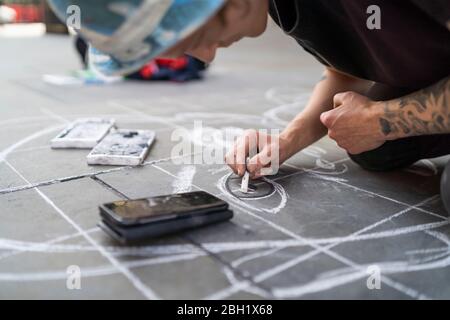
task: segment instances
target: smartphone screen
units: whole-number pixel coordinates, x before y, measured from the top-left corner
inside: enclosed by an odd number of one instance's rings
[[[127,224],[137,222],[145,222],[163,219],[169,216],[177,216],[185,214],[191,214],[197,212],[202,212],[202,210],[215,208],[226,209],[228,205],[222,200],[205,192],[194,192],[188,193],[154,197],[145,199],[123,201],[118,201],[103,205],[107,210],[109,215],[118,222]]]

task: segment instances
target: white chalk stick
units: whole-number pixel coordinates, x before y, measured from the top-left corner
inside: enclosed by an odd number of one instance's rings
[[[248,188],[250,175],[248,171],[246,171],[242,179],[241,187],[240,191],[244,193],[248,193]]]

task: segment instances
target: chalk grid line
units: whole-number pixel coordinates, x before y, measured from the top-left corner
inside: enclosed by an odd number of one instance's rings
[[[356,269],[358,269],[358,265],[355,264],[351,261],[333,252],[323,248],[319,245],[311,244],[311,246],[317,250],[321,251],[335,259]],[[383,276],[384,282],[386,283],[395,289],[401,291],[406,294],[411,295],[411,290],[400,290],[400,288],[405,288],[405,286],[400,284],[395,284],[397,283],[388,278]],[[121,106],[140,115],[151,118],[146,114],[142,112],[137,111],[130,107]],[[273,227],[283,228],[279,230],[288,235],[291,232],[286,233],[287,229],[283,230],[284,228],[276,224],[269,224]],[[155,164],[151,166],[159,169],[173,177],[175,176],[164,170]],[[255,214],[254,217],[257,217],[268,224],[269,221]],[[250,211],[241,207],[240,209],[245,212]],[[193,186],[200,190],[204,190],[197,186],[193,184]],[[291,236],[297,237],[299,236],[292,232]],[[306,240],[299,237],[298,240]],[[410,206],[409,211],[413,208]],[[408,204],[403,204],[406,205],[408,208]]]
[[[235,204],[235,206],[242,211],[264,222],[273,228],[297,240],[302,241],[316,250],[311,252],[323,253],[346,265],[360,271],[361,266],[346,258],[332,251],[328,250],[328,246],[331,248],[341,243],[333,244],[323,247],[316,244],[308,244],[309,240],[304,238],[285,228],[252,212],[247,209]],[[404,285],[394,281],[384,275],[382,281],[386,284],[397,290],[414,298],[420,297],[424,297],[425,295],[417,292],[417,290],[409,288],[406,290],[402,290],[399,288],[408,288]],[[177,177],[156,165],[152,166],[156,168],[172,177]],[[413,209],[413,205],[401,211],[402,214]],[[294,259],[295,262],[299,261],[300,262],[304,260],[303,255]],[[193,184],[194,187],[200,190],[205,191],[204,189],[197,186],[198,185]],[[362,229],[364,232],[371,229],[367,227]],[[264,276],[261,279],[265,280],[270,277]],[[436,197],[434,196],[425,200],[427,201]],[[360,232],[357,232],[349,236],[350,237]],[[400,214],[398,213],[391,215],[394,216]],[[239,291],[243,288],[239,286]],[[291,267],[297,264],[295,263],[295,264],[289,266]],[[228,296],[223,296],[221,298],[225,298]],[[384,219],[384,221],[388,221],[388,219]],[[378,226],[378,222],[374,225]],[[218,296],[214,296],[216,299]],[[415,206],[422,204],[420,203]]]
[[[410,206],[412,207],[408,208],[408,210],[412,209],[417,206],[421,204],[421,203],[418,204],[414,206]],[[173,175],[168,173],[168,172],[164,170],[165,173],[171,175],[172,177],[176,177],[174,176]],[[154,165],[152,166],[156,167],[158,166]]]
[[[61,178],[40,182],[26,186],[21,186],[3,190],[0,190],[0,195],[34,188],[58,183],[62,182],[90,177],[95,177],[99,175],[110,173],[116,171],[134,169],[134,167],[127,166],[129,167],[123,167],[91,173],[70,177]],[[179,128],[181,127],[161,117],[152,116],[128,106],[126,106],[117,101],[110,101],[108,104],[112,107],[130,112],[151,122],[159,122],[173,128]],[[362,192],[369,193],[375,196],[406,206],[410,206],[412,204],[405,203],[367,190],[342,182],[334,181],[341,184],[345,184],[346,186]],[[303,168],[287,163],[285,165],[301,171],[274,179],[275,180],[280,180],[301,174],[305,172],[308,173],[313,173],[314,170],[320,169],[319,165],[310,169]],[[70,122],[66,119],[45,108],[41,108],[41,112],[54,119],[65,123]],[[168,157],[170,158],[146,162],[143,166],[151,165],[163,162],[173,161],[175,159]],[[420,208],[416,208],[417,210],[441,217],[443,217],[430,211]],[[350,158],[346,157],[344,158],[330,163],[335,164],[347,161]],[[190,154],[179,157],[181,158],[194,156],[196,154]],[[319,174],[314,176],[321,178]]]
[[[78,225],[71,219],[58,207],[37,187],[32,188],[49,204],[88,241],[98,249],[99,253],[109,260],[131,283],[135,288],[143,294],[146,298],[154,300],[159,298],[153,290],[147,286],[143,284],[139,278],[127,268],[122,265],[118,259],[117,259],[109,253]],[[102,180],[98,178],[99,173],[83,175],[83,178],[89,177],[98,183],[104,188],[113,193],[123,195],[125,195],[116,189],[113,190]],[[41,112],[56,120],[68,124],[68,120],[50,111],[50,110],[41,108]],[[224,266],[227,266],[225,262],[210,252],[202,246],[191,240],[190,242],[206,253],[211,257],[216,260]],[[4,162],[23,180],[30,186],[32,185],[24,176],[5,159]],[[167,161],[173,161],[173,158],[168,158],[166,159],[153,161],[145,164],[146,165]],[[235,269],[233,272],[235,276],[245,279],[245,276],[241,274],[239,270]],[[69,181],[66,179],[56,179],[50,184],[54,184],[57,182],[64,182]],[[133,167],[120,167],[117,171],[135,168]],[[258,288],[263,291],[268,291],[262,288]],[[78,176],[76,178],[81,178],[82,176]],[[137,114],[142,115],[138,111]],[[71,180],[75,180],[74,176]]]
[[[303,255],[294,258],[275,267],[260,273],[254,277],[257,282],[263,281],[299,264],[300,263],[305,261],[320,253],[325,253],[318,249],[316,249]],[[323,247],[323,248],[328,250],[345,242],[346,238],[350,239],[355,236],[368,231],[382,224],[411,210],[413,208],[407,208],[379,221],[374,223],[371,225],[360,230],[355,232],[339,241],[330,244]],[[399,288],[406,288],[406,290],[398,290],[415,298],[420,297],[425,297],[425,295],[419,293],[415,290],[399,284],[394,282],[388,278],[384,277],[383,282],[390,284],[391,287],[395,285]],[[416,205],[423,204],[435,198],[437,196],[433,196]],[[221,295],[217,295],[213,298],[226,298],[228,294],[223,294]],[[349,260],[352,264],[351,267],[360,267]],[[245,211],[249,211],[246,209],[240,208]]]
[[[208,256],[216,261],[223,266],[222,267],[229,268],[235,278],[241,278],[245,279],[249,278],[240,271],[240,270],[233,268],[230,264],[225,261],[218,255],[212,252],[206,248],[200,243],[199,243],[188,236],[180,236],[185,241],[190,242],[193,246],[198,248],[200,250],[205,253],[205,256]],[[92,179],[99,183],[102,187],[107,189],[111,192],[116,194],[125,199],[131,199],[127,195],[108,184],[100,178],[96,177],[92,177]],[[255,283],[253,284],[260,292],[264,292],[266,297],[271,295],[268,289],[258,285]],[[251,281],[251,279],[248,280]]]
[[[130,283],[133,286],[146,298],[152,300],[157,300],[161,298],[148,286],[143,283],[129,268],[123,266],[119,260],[108,252],[99,244],[80,226],[64,212],[45,194],[39,188],[35,187],[34,189],[44,201],[48,204],[67,222],[77,231],[81,234],[81,236],[94,246],[102,256],[106,258],[116,269],[120,271],[123,275]],[[69,123],[68,120],[46,109],[41,109],[41,112],[61,122]],[[13,166],[5,159],[3,160],[11,170],[12,170],[26,183],[30,185],[30,182]]]
[[[120,261],[108,252],[99,244],[82,228],[72,219],[65,213],[44,193],[38,188],[34,188],[34,189],[44,201],[52,207],[55,211],[90,243],[97,249],[100,254],[104,257],[128,279],[132,286],[134,286],[142,295],[148,299],[152,300],[156,300],[160,299],[156,293],[152,289],[146,285],[132,272],[121,264]],[[29,181],[7,161],[4,162],[25,182]]]
[[[45,198],[47,196],[41,192],[38,188],[40,186],[44,186],[49,184],[42,183],[42,182],[35,185],[33,185],[21,175],[18,171],[7,162],[5,161],[12,169],[14,171],[27,183],[28,183],[28,189],[34,189],[48,202],[46,199],[51,200],[47,198]],[[82,175],[72,178],[80,178],[78,179],[89,177],[94,178],[92,177],[97,177],[97,175],[105,174],[110,172],[109,170],[105,170],[107,171],[94,173],[87,175]],[[168,158],[161,160],[157,160],[153,162],[146,163],[146,165],[150,165],[158,169],[161,169],[156,165],[157,163],[166,162],[173,160],[173,159]],[[394,199],[387,198],[389,199],[386,199],[406,206],[411,206],[406,209],[410,210],[420,205],[420,203],[412,206],[409,205],[401,202],[400,203]],[[311,171],[319,168],[308,169],[310,170],[303,168],[295,167],[296,169],[301,170],[304,172],[299,172],[294,174],[294,175],[309,171]],[[370,191],[364,190],[346,183],[344,184],[347,185],[347,186],[363,192],[369,192],[370,194]],[[272,227],[276,229],[279,228],[284,228],[280,226],[275,224],[268,224]],[[55,179],[62,183],[62,182],[71,181],[66,178],[61,178],[63,179]],[[316,250],[321,252],[326,249],[324,249],[320,246],[315,248]],[[118,168],[114,171],[121,171],[129,168],[124,167],[122,168]],[[429,212],[426,211],[426,213],[429,213],[433,215],[433,216],[437,216],[442,217],[442,216]],[[80,228],[80,233],[85,237],[84,231]],[[289,175],[285,177],[280,177],[283,178],[294,176],[292,175]],[[248,211],[243,208],[240,208],[241,210],[246,211]],[[382,195],[375,194],[373,195],[380,196]],[[164,170],[165,173],[168,174],[168,172]],[[257,216],[259,220],[261,218],[260,217],[256,215]],[[194,186],[199,189],[201,189],[197,186]],[[139,111],[138,110],[137,112],[141,115]],[[57,118],[61,119],[58,115]],[[141,113],[144,115],[146,115],[145,113]],[[152,121],[154,121],[154,118],[152,118]],[[335,181],[333,182],[338,182],[339,184],[339,181]],[[57,207],[54,207],[56,211]],[[267,223],[264,218],[264,220],[263,221]],[[300,240],[304,241],[304,238]],[[4,191],[2,190],[1,189],[0,193],[1,195],[1,191]],[[16,191],[21,191],[22,190],[18,190]],[[312,246],[313,248],[316,246]],[[171,173],[170,176],[172,176]],[[89,242],[88,238],[87,239]],[[59,211],[57,210],[60,213]]]

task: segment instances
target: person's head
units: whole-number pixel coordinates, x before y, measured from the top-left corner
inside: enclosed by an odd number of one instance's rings
[[[262,34],[266,28],[268,16],[268,0],[226,0],[223,8],[191,35],[167,51],[163,54],[171,57],[175,57],[185,53],[195,57],[205,62],[212,62],[218,48],[228,47],[235,42],[240,40],[245,37],[256,37]]]
[[[57,15],[63,20],[69,22],[77,18],[70,15],[80,13],[81,27],[77,31],[92,45],[90,52],[90,65],[96,69],[106,74],[124,74],[135,71],[157,56],[176,57],[186,53],[206,62],[211,62],[214,58],[217,48],[228,46],[244,37],[255,37],[263,33],[266,27],[268,14],[268,0],[94,0],[48,0]]]

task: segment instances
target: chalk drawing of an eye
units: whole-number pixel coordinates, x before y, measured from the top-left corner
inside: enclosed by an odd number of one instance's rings
[[[279,213],[286,205],[288,196],[283,186],[268,178],[264,178],[256,181],[252,181],[249,185],[249,193],[241,193],[240,188],[241,178],[231,173],[230,173],[220,178],[217,185],[219,190],[233,202],[237,205],[244,207],[253,211],[263,212],[275,214]]]

